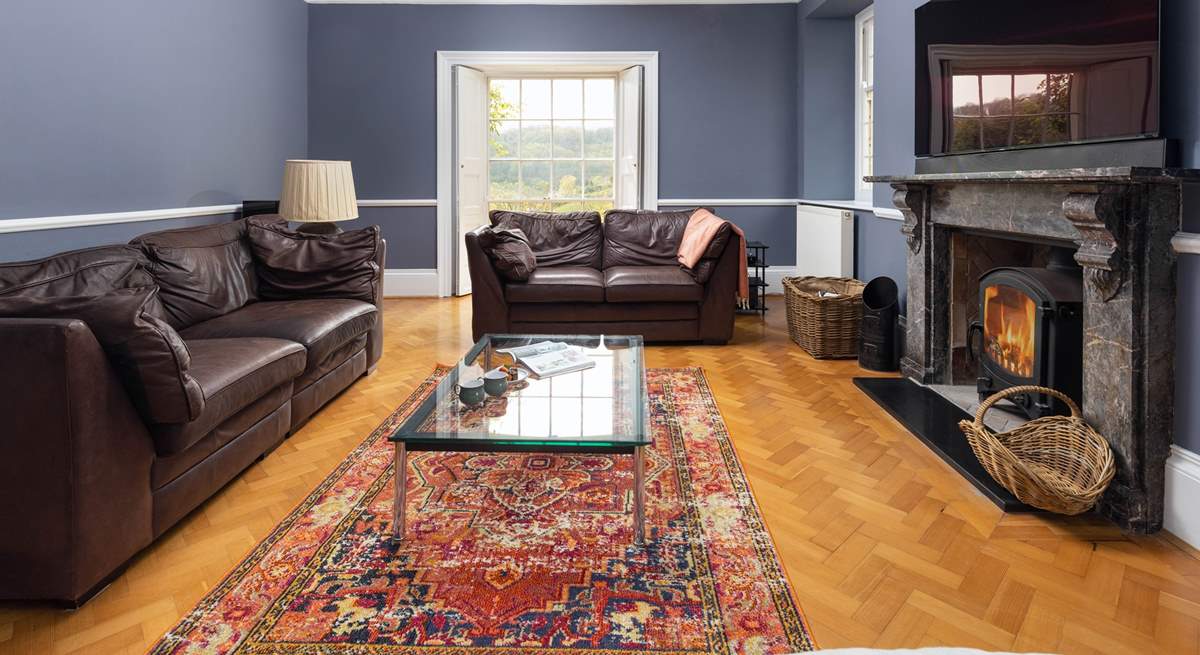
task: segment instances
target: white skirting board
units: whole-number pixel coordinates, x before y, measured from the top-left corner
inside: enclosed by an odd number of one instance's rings
[[[785,277],[794,277],[800,275],[796,266],[772,266],[766,270],[765,277],[768,284],[767,291],[768,294],[783,294],[782,279]],[[749,274],[753,275],[753,268],[752,267]],[[768,264],[770,259],[768,255]]]
[[[386,269],[384,273],[384,297],[438,297],[438,277],[436,269]]]
[[[1177,446],[1172,446],[1171,453],[1166,462],[1165,499],[1165,511],[1164,528],[1193,547],[1200,548],[1200,505],[1197,501],[1200,497],[1200,455]]]

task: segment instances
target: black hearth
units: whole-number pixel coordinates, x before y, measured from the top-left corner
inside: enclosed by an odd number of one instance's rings
[[[977,390],[981,401],[1001,390],[1015,386],[1034,385],[1058,389],[1080,403],[1082,382],[1083,290],[1081,269],[1066,263],[1055,263],[1048,267],[1004,267],[991,270],[980,279],[979,290],[980,320],[972,323],[968,337],[969,350],[978,364]],[[1059,401],[1042,394],[1019,394],[1009,399],[1031,419],[1065,411]]]

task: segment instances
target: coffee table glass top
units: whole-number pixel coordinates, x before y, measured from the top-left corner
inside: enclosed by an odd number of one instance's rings
[[[489,447],[542,448],[626,449],[649,443],[643,342],[641,336],[485,335],[443,379],[416,411],[388,438],[420,449],[485,449]],[[488,396],[483,404],[470,408],[459,401],[455,388],[459,382],[476,378],[494,367],[512,364],[512,357],[496,350],[553,340],[579,347],[596,365],[587,369],[540,379],[532,375],[520,383],[512,384],[501,397]]]

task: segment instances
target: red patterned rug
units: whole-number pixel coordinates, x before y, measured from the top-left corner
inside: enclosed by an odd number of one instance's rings
[[[634,547],[631,520],[632,457],[626,456],[500,454],[424,452],[411,455],[408,494],[409,538],[398,550],[390,544],[392,450],[385,436],[432,390],[443,371],[436,372],[173,629],[150,651],[155,654],[424,654],[533,653],[571,655],[635,653],[718,653],[773,654],[812,650],[812,642],[701,368],[648,370],[655,444],[647,458],[647,547]]]

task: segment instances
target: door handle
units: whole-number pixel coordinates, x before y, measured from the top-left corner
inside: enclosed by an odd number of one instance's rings
[[[978,321],[973,321],[968,328],[967,337],[967,349],[970,359],[974,361],[979,359],[982,353],[982,340],[984,332],[982,323]],[[978,353],[976,350],[974,336],[977,332],[981,341]]]

